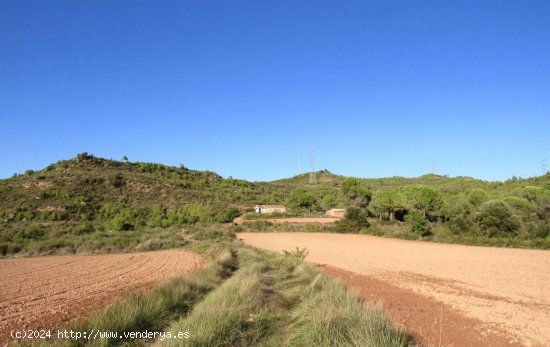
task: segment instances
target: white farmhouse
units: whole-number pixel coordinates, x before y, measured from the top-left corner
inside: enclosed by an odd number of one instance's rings
[[[256,213],[266,214],[273,213],[285,213],[287,208],[283,205],[256,205],[255,208]]]

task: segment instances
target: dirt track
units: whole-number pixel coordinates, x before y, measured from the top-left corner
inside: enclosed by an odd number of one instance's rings
[[[413,335],[426,344],[435,345],[439,344],[439,327],[443,345],[461,346],[482,344],[495,346],[516,344],[550,346],[550,251],[475,247],[381,238],[365,235],[306,233],[242,233],[237,236],[250,245],[276,251],[289,250],[305,246],[309,251],[308,262],[330,266],[325,272],[342,279],[347,285],[357,288],[362,295],[381,302],[385,310],[394,310],[393,320],[405,326]],[[447,324],[439,324],[439,316],[447,319],[452,318]],[[403,298],[410,293],[410,298]]]
[[[54,328],[66,322],[80,317],[111,302],[129,291],[148,288],[160,281],[190,272],[203,266],[204,261],[199,255],[183,250],[167,250],[153,252],[105,255],[74,255],[0,260],[0,341],[7,341],[9,331],[16,329]]]
[[[290,223],[299,224],[315,223],[324,224],[330,224],[335,222],[341,219],[340,217],[301,217],[279,218],[253,219],[245,219],[238,217],[232,222],[238,225],[244,223],[248,223],[260,221],[270,222],[276,224]]]

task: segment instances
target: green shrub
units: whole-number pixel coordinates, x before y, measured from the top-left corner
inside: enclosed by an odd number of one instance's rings
[[[10,244],[6,242],[2,242],[1,244],[0,242],[0,255],[3,256],[7,255],[10,249]]]
[[[84,222],[77,227],[75,231],[75,234],[80,235],[85,234],[89,234],[94,232],[96,230],[91,222]]]
[[[119,173],[111,177],[110,177],[109,181],[113,187],[117,188],[121,188],[122,187],[126,184],[125,180],[124,175],[123,175]]]
[[[107,222],[106,225],[107,228],[118,231],[127,231],[134,230],[134,224],[130,223],[127,219],[122,216],[118,216],[113,219]]]
[[[366,185],[358,179],[354,178],[345,178],[341,184],[341,191],[347,201],[347,204],[357,208],[363,208],[367,207],[371,199],[372,194]]]
[[[307,248],[302,248],[296,247],[296,249],[292,251],[289,251],[283,250],[283,256],[288,256],[297,258],[303,260],[309,255],[309,250],[308,252]]]
[[[470,216],[465,214],[458,214],[460,215],[453,216],[449,218],[449,228],[453,234],[457,234],[474,233],[476,226],[474,222]]]
[[[46,234],[44,230],[42,228],[35,226],[24,229],[21,229],[16,232],[15,231],[14,237],[13,235],[14,240],[38,240],[42,238]]]
[[[547,225],[543,221],[537,220],[533,218],[531,221],[524,222],[521,227],[521,235],[525,239],[540,238],[544,238],[549,235],[549,231]]]
[[[336,232],[358,232],[360,229],[369,227],[371,225],[368,221],[368,212],[365,208],[351,207],[346,208],[346,214],[344,218],[336,222],[333,227]]]
[[[254,231],[265,231],[269,229],[271,227],[275,225],[275,224],[269,221],[258,220],[256,221],[250,222],[246,222],[242,225],[253,230]]]
[[[218,213],[215,217],[215,221],[221,223],[226,223],[231,222],[240,215],[240,211],[236,208],[232,207],[228,207],[223,210],[223,211]]]
[[[481,206],[479,211],[476,215],[475,218],[483,232],[489,237],[500,236],[512,236],[516,235],[520,227],[520,223],[519,221],[508,204],[501,200],[492,200],[485,203]]]
[[[527,199],[519,197],[513,196],[509,196],[502,199],[505,202],[511,207],[518,212],[522,214],[527,216],[532,213],[536,210],[535,206],[528,201]]]
[[[164,226],[168,223],[162,223],[166,220],[167,214],[166,216],[166,211],[162,205],[154,205],[149,209],[149,213],[148,217],[147,226],[152,227],[159,227]]]
[[[89,160],[95,157],[92,156],[94,155],[90,155],[86,152],[78,153],[76,157],[77,161],[84,161]]]
[[[468,193],[468,200],[471,205],[476,207],[481,205],[483,203],[488,200],[488,195],[486,191],[481,189],[474,189]]]
[[[376,227],[372,225],[367,228],[364,228],[359,231],[360,234],[366,234],[376,236],[384,236],[385,233],[383,231]]]
[[[287,201],[287,205],[288,205],[292,208],[298,209],[300,208],[311,209],[316,200],[315,195],[307,190],[301,189],[293,191],[290,197]]]
[[[428,221],[422,212],[413,210],[406,215],[405,220],[410,227],[411,232],[423,236],[427,236],[430,234],[429,223]]]
[[[346,209],[345,220],[349,221],[354,222],[359,226],[365,226],[365,227],[369,225],[368,218],[368,211],[364,209],[354,207],[350,207]]]

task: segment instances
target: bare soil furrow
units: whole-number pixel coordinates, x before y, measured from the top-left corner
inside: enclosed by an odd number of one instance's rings
[[[53,256],[32,258],[0,260],[0,278],[9,278],[9,281],[2,281],[0,299],[0,341],[8,340],[8,332],[15,329],[53,328],[79,318],[110,303],[131,291],[147,289],[160,281],[189,273],[203,266],[205,262],[199,255],[185,250],[166,250],[162,251],[124,254]]]

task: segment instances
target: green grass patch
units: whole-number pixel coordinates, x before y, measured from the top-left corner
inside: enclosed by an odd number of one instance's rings
[[[290,327],[294,334],[289,342],[288,346],[370,346],[374,347],[385,346],[407,346],[410,339],[408,336],[392,327],[384,317],[380,309],[370,306],[365,306],[358,297],[350,293],[338,282],[319,275],[308,287],[301,302],[292,313],[292,323]]]
[[[301,258],[306,250],[298,250],[279,255],[240,246],[239,251],[240,269],[229,279],[219,287],[207,295],[205,299],[194,307],[190,314],[173,324],[168,330],[173,334],[188,332],[190,338],[183,340],[174,339],[159,341],[157,345],[166,346],[279,346],[283,345],[298,346],[406,346],[409,340],[408,336],[393,328],[383,317],[379,310],[364,306],[357,297],[347,292],[343,286],[336,282],[327,278],[312,266],[305,264]]]

